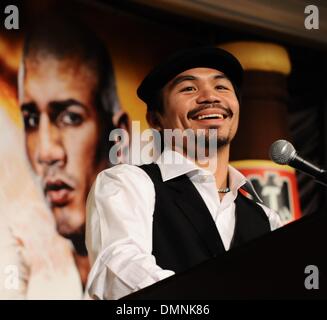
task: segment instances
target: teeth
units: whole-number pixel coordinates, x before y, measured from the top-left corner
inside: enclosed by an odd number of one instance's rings
[[[199,120],[210,118],[217,118],[222,119],[224,118],[222,114],[209,114],[205,115],[201,115],[196,118]]]

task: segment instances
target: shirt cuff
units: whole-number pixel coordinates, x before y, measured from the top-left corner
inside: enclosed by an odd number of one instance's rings
[[[154,275],[156,276],[149,276],[139,283],[138,284],[135,289],[134,291],[137,291],[143,288],[151,285],[155,283],[171,276],[175,274],[176,273],[170,270],[160,270]]]

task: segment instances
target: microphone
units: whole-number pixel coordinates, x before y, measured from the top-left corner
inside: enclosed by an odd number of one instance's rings
[[[327,186],[327,171],[318,167],[315,165],[305,160],[298,155],[293,145],[289,142],[285,140],[276,140],[271,146],[269,152],[270,159],[276,163],[282,165],[288,165],[298,170],[315,178],[317,182],[323,185]]]

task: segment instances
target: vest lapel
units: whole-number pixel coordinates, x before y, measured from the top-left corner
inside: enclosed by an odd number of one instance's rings
[[[231,248],[236,247],[254,239],[261,236],[270,231],[270,225],[267,216],[262,208],[253,201],[247,198],[239,192],[235,202],[236,207],[235,218],[235,226],[233,238],[231,244]]]
[[[175,203],[186,216],[198,233],[200,237],[204,242],[211,256],[214,256],[225,251],[222,241],[214,221],[201,196],[198,191],[186,175],[164,182],[169,185]]]

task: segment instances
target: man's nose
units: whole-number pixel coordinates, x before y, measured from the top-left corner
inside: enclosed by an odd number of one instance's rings
[[[220,101],[219,95],[217,91],[213,88],[206,87],[201,89],[198,92],[197,103],[201,104],[206,103],[219,103]]]
[[[52,124],[51,123],[48,117],[41,117],[39,125],[38,140],[38,148],[37,159],[38,163],[44,166],[50,166],[54,165],[63,166],[65,162],[65,153],[64,148],[62,144],[59,128]]]

